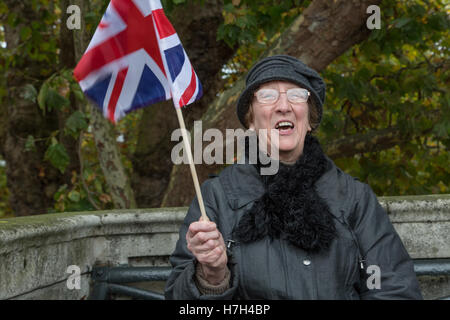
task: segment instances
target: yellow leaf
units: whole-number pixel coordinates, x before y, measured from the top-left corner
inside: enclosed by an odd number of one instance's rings
[[[72,171],[72,175],[71,182],[73,184],[75,184],[77,180],[77,173],[76,171]]]
[[[107,194],[103,194],[99,196],[100,201],[104,203],[107,203],[112,201],[112,198]]]
[[[39,168],[39,172],[38,176],[41,178],[44,178],[45,176],[45,169],[42,167]]]
[[[232,24],[235,20],[235,16],[231,13],[228,12],[224,14],[224,23],[225,25],[230,24]]]
[[[350,111],[350,116],[353,118],[355,118],[361,115],[362,114],[362,110],[358,108],[354,109],[356,108],[352,108]]]
[[[58,91],[59,94],[64,97],[68,97],[68,96],[70,92],[70,83],[65,79],[64,79],[62,84],[59,86]]]

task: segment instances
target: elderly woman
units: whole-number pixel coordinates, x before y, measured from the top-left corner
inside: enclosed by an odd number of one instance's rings
[[[276,174],[263,176],[258,169],[262,164],[235,164],[226,168],[218,177],[207,180],[201,187],[207,213],[211,221],[202,221],[197,199],[193,201],[180,231],[180,237],[170,260],[174,269],[166,285],[166,299],[422,299],[412,262],[399,237],[370,187],[341,171],[323,152],[317,139],[311,134],[320,123],[325,95],[325,85],[320,75],[295,58],[283,55],[263,59],[251,68],[246,80],[246,88],[238,100],[237,115],[243,125],[258,132],[262,129],[278,129],[279,170]]]

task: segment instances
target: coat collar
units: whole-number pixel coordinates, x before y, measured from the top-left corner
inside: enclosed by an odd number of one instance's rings
[[[223,170],[219,176],[220,181],[222,185],[227,199],[230,206],[233,210],[237,210],[258,199],[264,194],[264,186],[260,175],[257,168],[251,164],[235,164]],[[342,220],[343,213],[350,209],[349,194],[348,195],[349,186],[348,175],[337,168],[332,160],[327,157],[327,171],[315,182],[315,187],[320,197],[326,201],[329,206],[331,212],[338,220]]]
[[[232,209],[235,210],[243,207],[249,203],[254,201],[259,198],[264,194],[264,188],[261,177],[256,167],[251,164],[235,164],[223,170],[219,176],[221,182],[223,187],[229,204]]]

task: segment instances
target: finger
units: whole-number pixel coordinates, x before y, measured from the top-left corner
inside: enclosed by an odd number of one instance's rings
[[[227,259],[225,252],[225,250],[221,247],[216,247],[215,249],[206,253],[201,253],[196,256],[197,260],[201,263],[211,267],[216,267],[224,264],[224,263]]]
[[[219,248],[215,248],[217,249],[204,253],[200,253],[196,255],[197,259],[199,262],[208,266],[212,266],[220,258],[221,254],[221,250]]]
[[[191,246],[194,252],[194,253],[199,254],[208,253],[208,252],[213,250],[217,247],[221,246],[221,244],[218,240],[214,239],[211,239],[206,242],[200,245],[195,246]]]
[[[199,232],[209,232],[215,230],[215,225],[205,224],[203,223],[205,222],[194,222],[189,225],[186,235],[186,238],[192,238]]]
[[[188,232],[191,237],[193,237],[198,233],[203,232],[207,232],[218,231],[216,224],[211,222],[194,222],[189,225]]]
[[[186,238],[187,247],[191,252],[195,254],[201,252],[203,252],[214,249],[215,247],[220,245],[224,246],[223,241],[220,237],[220,233],[216,230],[208,233],[198,232],[194,237],[190,237],[187,233]]]
[[[217,230],[217,227],[215,223],[213,222],[202,221],[198,221],[190,224],[189,229],[190,235],[193,236],[197,233],[200,232],[209,232],[215,230]]]
[[[191,238],[190,239],[191,244],[195,246],[199,246],[204,244],[205,243],[210,240],[220,240],[220,232],[216,230],[215,231],[207,232],[199,232],[197,233]]]

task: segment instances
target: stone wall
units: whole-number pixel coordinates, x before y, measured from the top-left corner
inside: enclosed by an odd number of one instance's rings
[[[178,237],[179,227],[184,218],[187,208],[164,208],[160,209],[148,209],[52,214],[0,220],[0,299],[84,299],[88,297],[90,288],[90,280],[89,273],[94,265],[167,266],[169,256],[172,252]],[[431,195],[429,196],[389,197],[379,199],[381,204],[385,207],[394,225],[413,259],[450,258],[450,195]],[[425,299],[432,299],[450,295],[450,276],[426,277],[419,277]],[[81,269],[81,289],[67,289],[67,280],[70,275],[66,269],[73,264]],[[160,283],[158,287],[161,291],[164,285]]]

